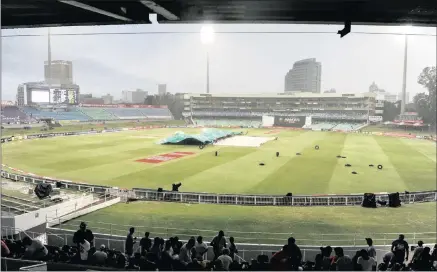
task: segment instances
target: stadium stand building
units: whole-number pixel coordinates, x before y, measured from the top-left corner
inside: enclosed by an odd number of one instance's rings
[[[184,117],[194,124],[201,126],[242,126],[246,127],[279,126],[302,127],[317,130],[327,129],[346,130],[355,130],[366,124],[371,116],[375,116],[376,95],[372,93],[348,94],[326,93],[322,94],[310,93],[294,93],[290,94],[261,94],[257,95],[251,94],[184,94]],[[267,121],[269,116],[271,121]]]

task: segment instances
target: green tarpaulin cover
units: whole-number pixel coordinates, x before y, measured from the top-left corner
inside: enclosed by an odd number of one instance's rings
[[[167,138],[160,141],[159,144],[191,144],[202,145],[209,144],[213,142],[218,139],[231,136],[237,135],[241,135],[243,132],[237,132],[229,131],[214,129],[203,129],[201,134],[186,134],[181,131],[176,132],[171,136]]]

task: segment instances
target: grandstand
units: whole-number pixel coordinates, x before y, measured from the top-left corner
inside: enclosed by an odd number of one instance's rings
[[[1,111],[1,117],[2,123],[7,123],[18,122],[23,121],[28,119],[28,117],[24,113],[20,111],[18,107],[14,106],[2,106]]]
[[[322,94],[306,93],[294,93],[290,94],[267,95],[263,94],[257,95],[241,94],[184,94],[184,101],[186,106],[183,113],[184,117],[199,126],[216,126],[223,127],[232,126],[255,127],[266,126],[262,122],[262,116],[285,117],[310,117],[311,123],[306,123],[304,128],[318,130],[337,130],[352,131],[358,129],[367,123],[368,117],[375,114],[375,96],[373,93],[353,94],[336,94],[326,93]]]
[[[15,121],[18,115],[21,119],[25,118],[42,119],[51,119],[59,121],[78,121],[82,122],[91,121],[131,120],[145,119],[150,120],[172,120],[173,118],[171,112],[165,107],[153,107],[145,105],[137,105],[134,107],[130,107],[130,105],[98,105],[98,107],[85,105],[82,106],[78,107],[71,106],[67,107],[39,106],[24,106],[19,109],[15,106],[15,110],[9,109],[8,110],[7,114]]]

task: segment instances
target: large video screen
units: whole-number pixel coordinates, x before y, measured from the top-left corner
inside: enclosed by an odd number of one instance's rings
[[[31,99],[33,103],[49,103],[50,101],[50,92],[47,90],[32,90],[31,95]]]

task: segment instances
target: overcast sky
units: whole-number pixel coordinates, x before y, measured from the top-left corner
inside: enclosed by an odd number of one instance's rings
[[[120,99],[122,90],[141,88],[152,93],[157,93],[157,84],[166,83],[168,92],[205,92],[206,72],[206,49],[210,52],[210,87],[212,93],[280,93],[284,91],[284,77],[295,61],[307,58],[315,58],[322,63],[322,91],[333,88],[339,92],[348,93],[366,92],[373,81],[388,92],[397,93],[401,91],[402,83],[404,38],[399,35],[372,35],[354,34],[353,31],[402,33],[403,27],[352,26],[352,33],[341,39],[335,34],[216,34],[214,43],[208,48],[200,43],[200,34],[91,35],[87,36],[52,36],[52,60],[71,60],[73,64],[73,76],[75,83],[79,85],[82,93],[91,93],[96,96],[109,93]],[[43,80],[44,72],[44,62],[47,58],[47,37],[2,37],[2,100],[14,100],[18,83]],[[414,94],[425,91],[417,82],[417,78],[424,66],[436,66],[436,36],[409,36],[407,88],[411,99]],[[51,33],[140,32],[170,31],[175,32],[190,31],[199,32],[202,25],[136,25],[131,26],[71,27],[52,28]],[[213,25],[215,31],[237,32],[242,31],[308,31],[312,32],[323,31],[337,32],[342,26],[300,25],[228,25]],[[20,34],[47,34],[47,28],[34,29],[2,30],[2,36]],[[414,28],[409,29],[409,33],[436,34],[436,28]]]

